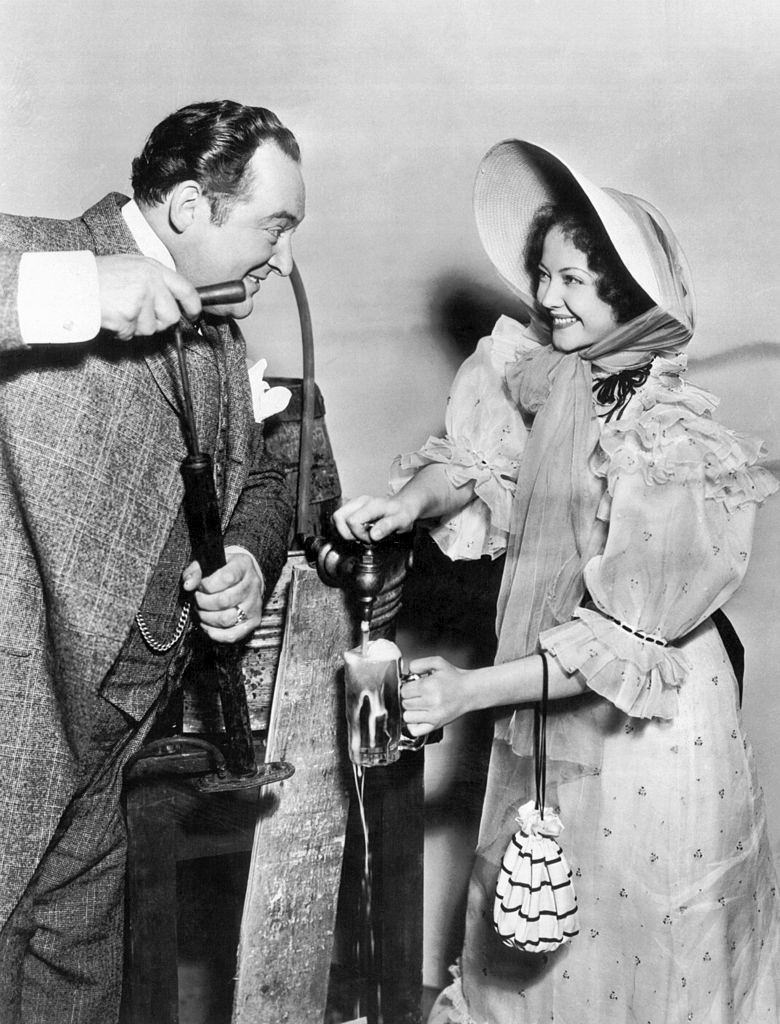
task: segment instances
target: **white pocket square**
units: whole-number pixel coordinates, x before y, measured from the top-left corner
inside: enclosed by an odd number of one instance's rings
[[[252,396],[253,414],[255,422],[259,423],[286,408],[291,398],[291,392],[288,388],[281,386],[271,387],[264,377],[267,366],[267,359],[260,359],[249,368],[249,379]]]

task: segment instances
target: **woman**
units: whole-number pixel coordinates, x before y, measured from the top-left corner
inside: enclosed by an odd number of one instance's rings
[[[476,708],[497,708],[495,735],[477,853],[469,888],[466,936],[458,978],[440,997],[430,1020],[463,1024],[575,1024],[776,1022],[779,1003],[780,918],[777,889],[751,751],[741,733],[735,677],[710,615],[734,593],[746,570],[755,506],[777,487],[769,474],[755,465],[761,444],[723,429],[710,418],[716,400],[684,379],[686,348],[694,328],[693,292],[684,256],[665,219],[644,200],[593,186],[548,151],[514,139],[495,146],[481,163],[475,187],[475,210],[482,243],[499,272],[530,308],[527,328],[504,317],[458,373],[447,412],[447,436],[400,460],[401,489],[393,498],[357,498],[335,515],[341,534],[376,540],[421,518],[444,517],[435,535],[452,558],[497,551],[508,532],[506,565],[498,604],[496,665],[464,672],[439,658],[417,659],[410,667],[426,676],[403,687],[404,716],[412,734],[424,733]],[[517,807],[533,797],[532,704],[541,697],[543,656],[549,668],[547,793],[565,825],[562,841],[578,894],[580,934],[553,954],[531,954],[504,947],[492,929],[492,909],[499,864],[516,824]]]

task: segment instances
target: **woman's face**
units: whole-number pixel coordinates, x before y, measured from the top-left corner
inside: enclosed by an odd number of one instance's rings
[[[587,256],[570,242],[558,227],[554,225],[545,237],[539,269],[539,282],[536,295],[537,302],[546,310],[551,322],[553,346],[559,351],[569,353],[585,348],[602,339],[618,325],[613,308],[597,295],[598,276],[589,269]]]

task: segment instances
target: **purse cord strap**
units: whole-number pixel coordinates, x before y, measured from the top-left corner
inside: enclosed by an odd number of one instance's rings
[[[536,807],[540,812],[540,816],[543,820],[544,814],[546,791],[546,728],[548,704],[549,675],[546,655],[543,651],[540,656],[542,661],[542,695],[541,700],[534,708],[534,763],[536,794]]]

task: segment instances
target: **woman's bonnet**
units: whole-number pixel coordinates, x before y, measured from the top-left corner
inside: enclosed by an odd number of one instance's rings
[[[550,151],[523,140],[509,139],[498,143],[489,150],[480,163],[475,181],[473,199],[476,223],[483,247],[502,278],[531,310],[534,305],[532,288],[524,266],[523,254],[530,227],[540,206],[562,202],[583,206],[596,215],[628,272],[656,305],[680,324],[691,338],[695,321],[695,303],[690,270],[682,249],[663,215],[648,202],[632,195],[594,185]]]

